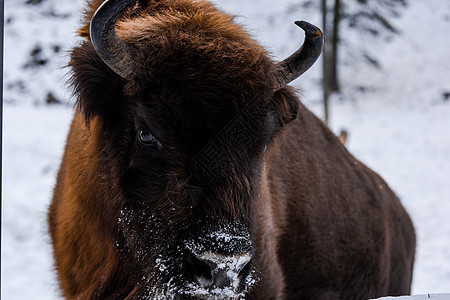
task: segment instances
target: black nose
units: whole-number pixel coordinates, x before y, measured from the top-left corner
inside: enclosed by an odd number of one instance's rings
[[[226,256],[209,252],[198,255],[191,254],[186,257],[184,265],[184,269],[187,275],[197,282],[200,287],[212,290],[217,288],[222,289],[229,289],[239,294],[244,289],[251,270],[251,255],[247,254],[239,254]]]

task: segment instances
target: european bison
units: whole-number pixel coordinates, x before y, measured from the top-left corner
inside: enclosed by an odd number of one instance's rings
[[[387,295],[407,294],[410,290],[415,244],[414,226],[398,199],[382,179],[352,156],[326,126],[305,107],[287,84],[307,70],[321,53],[323,42],[322,31],[307,22],[296,22],[306,33],[305,43],[297,52],[282,62],[274,63],[266,51],[226,14],[204,0],[91,0],[86,13],[86,22],[78,33],[86,39],[71,52],[72,82],[77,99],[77,106],[49,211],[49,226],[61,288],[66,299],[364,299]]]

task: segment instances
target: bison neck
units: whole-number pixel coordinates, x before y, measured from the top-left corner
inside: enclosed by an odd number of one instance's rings
[[[264,260],[259,263],[263,266],[264,278],[269,278],[259,283],[259,287],[269,289],[268,293],[277,297],[283,293],[287,299],[311,299],[315,298],[346,299],[355,298],[355,294],[361,293],[358,298],[375,298],[382,294],[408,293],[411,280],[411,270],[398,270],[398,261],[409,261],[412,269],[413,252],[404,249],[414,249],[414,235],[411,231],[412,224],[406,212],[395,195],[381,178],[352,156],[333,133],[314,115],[301,105],[299,117],[285,127],[285,132],[277,136],[265,159],[259,208],[258,226],[260,230],[258,240]],[[391,288],[392,282],[396,284],[396,290]],[[329,288],[334,286],[339,287],[336,291]],[[260,299],[259,294],[250,299]]]

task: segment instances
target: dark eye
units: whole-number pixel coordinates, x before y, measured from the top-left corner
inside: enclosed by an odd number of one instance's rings
[[[162,144],[156,139],[152,133],[146,130],[139,130],[138,133],[138,137],[140,142],[145,146],[154,147],[159,150],[162,148]]]

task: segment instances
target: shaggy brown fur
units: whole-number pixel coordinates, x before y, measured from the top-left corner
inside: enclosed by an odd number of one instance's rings
[[[86,21],[79,33],[87,40],[73,50],[70,64],[78,106],[69,134],[49,213],[49,226],[61,288],[66,299],[156,299],[155,291],[169,282],[179,289],[191,274],[182,268],[188,254],[183,247],[187,240],[199,242],[206,232],[224,228],[238,235],[249,232],[251,245],[231,242],[210,250],[225,253],[253,253],[252,267],[259,279],[246,293],[246,299],[364,299],[409,293],[414,259],[415,239],[413,225],[398,199],[382,179],[352,156],[326,126],[302,105],[289,87],[273,92],[275,65],[268,56],[232,19],[207,2],[190,0],[156,0],[140,1],[128,10],[117,26],[118,35],[128,44],[139,66],[134,80],[124,80],[108,68],[97,55],[89,39],[89,20],[102,0],[92,0],[86,13]],[[223,165],[214,181],[207,178],[191,163],[213,142],[221,147],[217,154]],[[242,120],[246,138],[254,141],[245,148],[220,143],[225,128],[249,109],[255,120]],[[143,146],[139,141],[137,132],[148,129],[163,144],[160,150]],[[189,295],[178,295],[175,299],[202,299]],[[156,263],[161,260],[167,261],[167,270]]]

